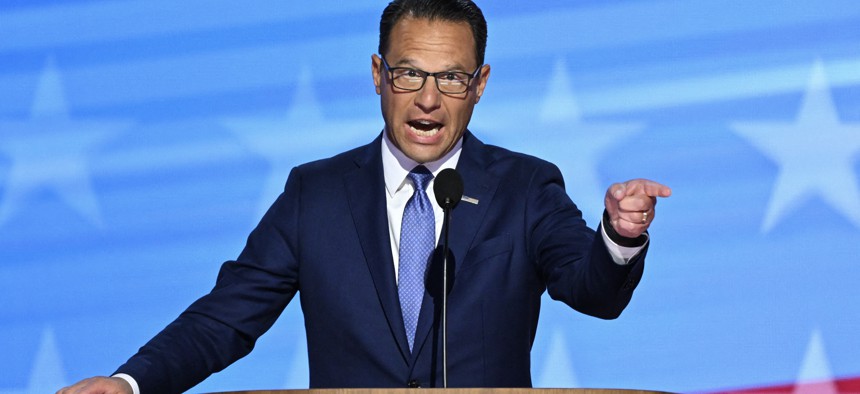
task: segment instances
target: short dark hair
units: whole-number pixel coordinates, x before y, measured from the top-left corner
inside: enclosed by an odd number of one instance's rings
[[[483,65],[487,39],[487,23],[480,8],[471,0],[395,0],[390,2],[383,12],[380,21],[379,54],[384,56],[389,48],[390,37],[393,27],[401,20],[408,17],[433,21],[460,22],[467,22],[471,29],[475,45],[475,56],[479,67]]]

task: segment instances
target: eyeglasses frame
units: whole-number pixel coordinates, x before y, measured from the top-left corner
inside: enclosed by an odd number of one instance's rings
[[[459,94],[466,93],[469,89],[473,80],[479,76],[483,65],[478,66],[476,70],[470,74],[465,72],[457,71],[443,71],[431,73],[423,70],[411,67],[390,67],[390,66],[384,56],[379,55],[385,69],[389,74],[389,78],[394,86],[395,87],[404,91],[420,91],[426,84],[428,77],[433,76],[438,92],[445,94]],[[448,73],[452,73],[467,74],[469,78],[462,91],[458,92],[446,92],[441,89],[437,75],[443,75]],[[417,72],[422,76],[422,82],[419,87],[411,89],[398,86],[394,83],[394,70],[409,70]]]

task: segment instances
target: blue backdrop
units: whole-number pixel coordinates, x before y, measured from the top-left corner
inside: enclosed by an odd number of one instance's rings
[[[637,388],[679,391],[701,391],[860,376],[860,285],[860,1],[721,0],[548,1],[481,1],[490,26],[487,62],[493,66],[486,94],[477,108],[470,127],[482,140],[552,160],[565,172],[568,191],[594,226],[602,209],[602,194],[610,182],[648,177],[672,186],[675,195],[659,203],[645,277],[627,311],[616,322],[584,317],[547,298],[533,353],[533,375],[536,386]],[[281,189],[290,167],[368,142],[383,126],[373,88],[370,55],[376,51],[378,19],[386,1],[70,0],[4,0],[0,7],[0,393],[45,393],[89,375],[109,373],[213,284],[220,263],[238,255],[249,232]],[[299,305],[292,304],[251,355],[196,387],[194,391],[307,387],[307,355]]]

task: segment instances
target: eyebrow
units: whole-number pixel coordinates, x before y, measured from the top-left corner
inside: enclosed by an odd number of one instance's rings
[[[413,60],[407,57],[401,59],[397,62],[390,65],[393,67],[406,67],[416,69],[427,72],[427,71],[419,68],[413,64]],[[438,72],[471,72],[461,65],[457,64],[453,64],[448,66],[448,68]]]

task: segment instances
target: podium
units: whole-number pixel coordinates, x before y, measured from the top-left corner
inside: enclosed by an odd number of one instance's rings
[[[410,388],[381,388],[377,389],[307,389],[239,391],[212,393],[209,394],[664,394],[667,392],[642,390],[614,389],[583,389],[539,388],[424,388],[417,389]]]

